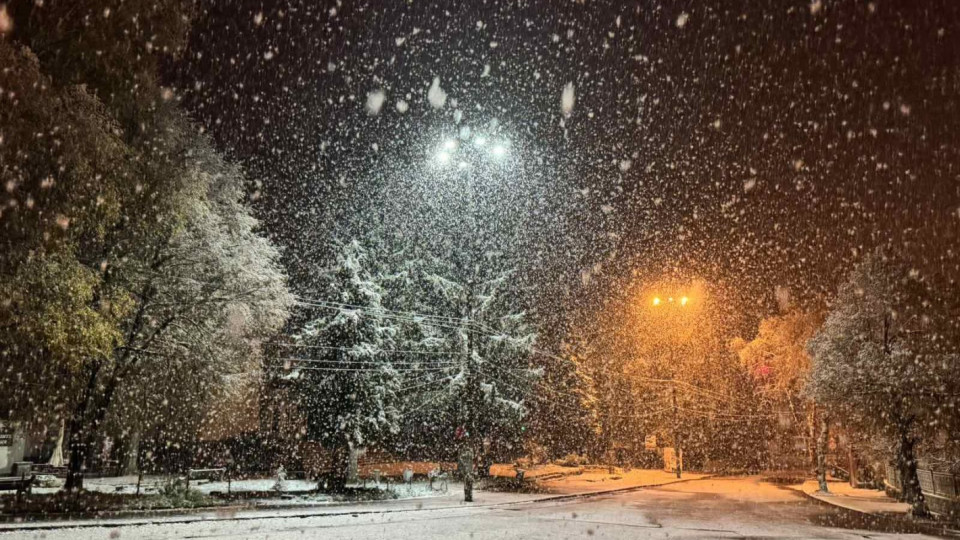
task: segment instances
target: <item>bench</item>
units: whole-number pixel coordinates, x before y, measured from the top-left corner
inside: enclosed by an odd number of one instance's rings
[[[16,491],[18,495],[25,492],[29,494],[31,492],[32,486],[35,480],[35,475],[31,474],[30,476],[22,475],[23,476],[5,477],[0,477],[0,491]]]
[[[206,469],[188,469],[188,480],[200,480],[223,481],[226,473],[226,468],[210,468]]]

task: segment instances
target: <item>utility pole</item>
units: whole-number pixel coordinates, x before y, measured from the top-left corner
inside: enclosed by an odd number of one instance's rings
[[[672,385],[672,393],[674,429],[674,441],[676,453],[676,475],[678,479],[682,476],[683,461],[682,444],[679,423],[679,416],[676,385],[674,382]]]
[[[462,399],[463,411],[464,431],[458,464],[464,483],[464,502],[473,502],[473,469],[474,455],[472,447],[472,439],[475,435],[475,419],[477,403],[471,402],[478,396],[478,385],[479,381],[473,365],[473,340],[471,336],[472,313],[471,304],[473,297],[473,281],[472,276],[467,280],[466,300],[464,304],[464,370],[466,374],[466,395]]]
[[[671,378],[673,414],[674,440],[676,464],[676,475],[679,480],[682,475],[683,462],[681,433],[680,427],[679,410],[677,396],[677,384],[675,380],[675,373]],[[674,344],[670,344],[669,350],[670,354],[671,368],[674,369],[676,364]]]

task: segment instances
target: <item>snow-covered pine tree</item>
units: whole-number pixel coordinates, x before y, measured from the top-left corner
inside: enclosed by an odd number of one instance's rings
[[[317,318],[308,322],[294,338],[296,352],[287,360],[299,375],[297,382],[298,403],[307,419],[307,438],[320,443],[330,453],[332,489],[340,490],[345,486],[350,450],[376,444],[399,429],[399,412],[395,404],[400,382],[399,374],[392,364],[389,352],[395,347],[396,327],[382,312],[383,290],[370,271],[368,253],[355,239],[340,246],[334,264],[322,271],[321,283],[325,286],[316,294],[323,302]]]
[[[587,342],[581,340],[561,343],[559,356],[538,356],[537,363],[542,367],[543,375],[536,390],[531,420],[533,440],[544,449],[549,457],[557,458],[572,454],[598,457],[600,430],[597,407],[596,386],[591,373],[590,358],[595,353]]]
[[[394,354],[395,361],[404,362],[409,369],[400,373],[403,381],[398,401],[402,414],[402,430],[391,446],[396,452],[409,458],[436,459],[449,459],[448,450],[453,421],[448,410],[437,406],[445,401],[444,397],[448,389],[446,383],[453,377],[447,368],[455,363],[450,354],[449,333],[456,322],[450,318],[453,314],[444,312],[431,303],[433,287],[428,278],[440,265],[420,247],[404,243],[402,238],[394,238],[391,245],[400,247],[392,250],[380,242],[377,259],[378,270],[385,293],[384,305],[392,314],[396,328],[395,341],[397,349],[405,352]]]
[[[503,458],[515,453],[525,429],[524,422],[527,412],[526,402],[533,392],[533,385],[541,373],[531,365],[531,357],[537,334],[528,322],[526,313],[517,309],[515,300],[510,294],[511,272],[489,272],[490,278],[476,281],[459,282],[438,274],[430,274],[425,277],[433,286],[435,303],[441,313],[457,313],[461,319],[446,334],[447,350],[454,351],[450,358],[454,363],[445,371],[451,377],[436,408],[445,412],[442,418],[454,420],[447,427],[450,439],[462,448],[471,448],[481,464],[488,463],[495,456]]]

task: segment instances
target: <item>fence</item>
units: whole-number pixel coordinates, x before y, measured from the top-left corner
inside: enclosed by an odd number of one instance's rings
[[[919,483],[929,510],[935,514],[955,517],[960,516],[960,474],[935,471],[918,467],[917,472]],[[899,471],[889,463],[886,467],[887,484],[898,491],[902,490],[902,482]]]

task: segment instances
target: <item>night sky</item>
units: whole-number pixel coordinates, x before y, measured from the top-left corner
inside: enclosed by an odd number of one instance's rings
[[[756,1],[608,2],[594,1],[346,2],[220,0],[206,4],[195,24],[188,53],[167,71],[187,109],[249,173],[254,204],[268,234],[282,245],[295,288],[311,257],[321,257],[331,238],[383,210],[383,198],[397,179],[416,173],[429,147],[461,125],[483,126],[495,119],[515,143],[531,188],[517,197],[531,197],[521,273],[541,317],[557,323],[589,317],[636,281],[671,273],[725,285],[747,319],[769,314],[775,307],[774,287],[788,287],[802,303],[820,302],[833,293],[844,271],[865,252],[886,244],[911,253],[921,271],[956,276],[960,219],[960,1]],[[426,97],[435,76],[448,96],[446,106],[435,110]],[[576,104],[569,119],[561,111],[561,91],[568,82],[575,86]],[[381,89],[387,96],[379,115],[367,114],[367,93]],[[398,99],[409,104],[406,113],[396,109]]]

